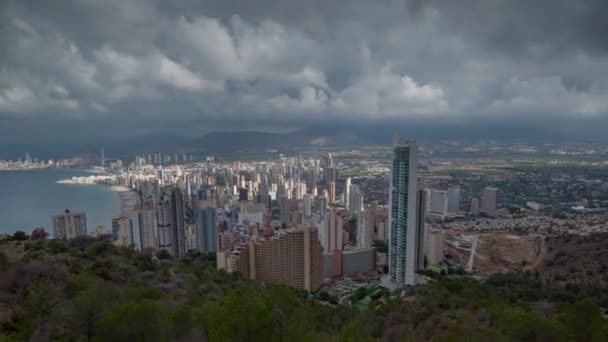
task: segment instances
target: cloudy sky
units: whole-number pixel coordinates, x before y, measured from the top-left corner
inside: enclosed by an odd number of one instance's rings
[[[71,139],[106,138],[153,133],[195,134],[216,129],[288,129],[324,124],[429,122],[446,124],[518,122],[531,127],[560,126],[602,127],[608,119],[608,0],[458,0],[375,0],[208,0],[81,0],[47,1],[1,0],[0,11],[0,141]]]

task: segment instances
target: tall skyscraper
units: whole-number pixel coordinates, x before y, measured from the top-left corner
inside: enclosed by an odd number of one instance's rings
[[[156,209],[157,215],[157,229],[159,249],[166,249],[172,256],[181,257],[186,254],[185,237],[185,209],[184,202],[181,190],[176,187],[169,189],[165,189],[161,195]]]
[[[86,216],[84,212],[78,213],[71,213],[67,208],[63,214],[52,216],[53,224],[53,234],[55,239],[71,239],[82,235],[86,235],[87,231]]]
[[[402,141],[396,138],[392,165],[391,182],[389,194],[389,276],[392,281],[402,284],[411,285],[415,284],[415,272],[418,267],[416,253],[418,244],[417,240],[419,221],[417,207],[425,205],[417,203],[421,196],[418,195],[417,186],[418,149],[415,141]]]
[[[324,254],[331,253],[337,250],[343,250],[344,241],[343,240],[343,219],[334,209],[330,209],[324,217],[323,215],[321,220],[318,224],[318,232]]]
[[[329,182],[328,185],[328,191],[329,203],[331,204],[335,203],[336,193],[336,186],[335,182]]]
[[[122,216],[117,218],[112,219],[112,231],[115,241],[115,245],[128,247],[134,245],[134,224],[132,219],[128,216]]]
[[[432,204],[431,202],[432,198],[432,189],[428,188],[426,188],[424,189],[425,193],[425,202],[426,210],[427,212],[431,210]]]
[[[479,199],[475,198],[472,198],[471,201],[470,215],[479,215],[480,208],[480,204]]]
[[[421,270],[425,268],[424,262],[425,244],[425,234],[426,230],[425,217],[425,202],[426,204],[425,198],[426,192],[423,190],[417,190],[416,207],[416,219],[415,244],[416,248],[415,253],[415,270]]]
[[[350,193],[351,183],[351,178],[349,177],[347,177],[345,181],[345,187],[343,196],[344,198],[344,204],[346,208],[349,208]]]
[[[324,169],[324,175],[326,182],[334,182],[335,184],[337,177],[338,179],[337,171],[335,167],[328,167]]]
[[[455,213],[459,212],[460,208],[460,188],[458,187],[453,187],[448,189],[448,207],[447,209],[449,213]]]
[[[186,255],[185,236],[185,206],[183,194],[180,188],[176,187],[172,189],[171,194],[172,219],[174,224],[174,229],[177,240],[177,256],[180,257]]]
[[[138,220],[142,251],[144,249],[151,249],[155,251],[158,250],[157,236],[156,227],[156,214],[153,201],[143,202],[137,206],[136,211],[138,216]]]
[[[357,248],[370,248],[372,245],[372,228],[371,223],[367,214],[361,211],[356,213],[357,227],[357,234],[356,238],[357,242]]]
[[[303,201],[303,213],[306,218],[310,218],[312,214],[313,196],[312,194],[304,194],[302,199]]]
[[[215,253],[217,250],[218,229],[217,224],[217,209],[213,208],[206,208],[198,211],[196,217],[196,231],[198,251],[204,253]]]
[[[350,188],[349,198],[347,207],[349,211],[353,213],[358,212],[362,212],[363,210],[363,193],[357,185],[351,185]]]
[[[158,237],[158,250],[167,250],[170,254],[175,256],[177,255],[176,246],[171,210],[171,202],[170,193],[164,191],[161,195],[156,207],[157,239]]]
[[[498,205],[499,188],[486,187],[483,192],[481,202],[481,212],[488,214],[494,215],[497,213]]]
[[[315,209],[322,217],[326,215],[327,209],[327,197],[323,195],[315,197]]]

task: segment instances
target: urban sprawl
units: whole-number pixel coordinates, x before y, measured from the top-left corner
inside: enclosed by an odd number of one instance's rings
[[[208,156],[199,161],[184,153],[139,155],[128,165],[119,160],[105,160],[102,151],[100,173],[59,181],[80,184],[92,183],[114,186],[121,191],[122,213],[113,219],[111,229],[101,226],[88,230],[85,212],[67,210],[52,217],[53,238],[70,239],[89,234],[125,246],[173,257],[182,257],[194,251],[214,255],[219,269],[259,281],[280,283],[312,292],[322,290],[343,299],[358,288],[381,285],[391,288],[426,283],[428,273],[458,269],[469,274],[487,275],[504,269],[489,262],[486,253],[493,248],[506,255],[515,254],[535,237],[568,234],[586,235],[608,231],[608,184],[601,164],[587,162],[565,162],[561,159],[540,162],[510,158],[441,158],[432,149],[419,147],[415,141],[397,139],[392,147],[309,152],[287,156],[280,154],[254,161],[221,161]],[[3,162],[3,168],[34,168],[71,166],[74,160],[39,162],[27,156],[23,161]],[[545,251],[541,241],[536,252],[539,259]],[[528,153],[531,149],[519,147],[518,153]],[[578,167],[585,167],[586,172],[578,172]],[[553,153],[562,156],[572,153]]]

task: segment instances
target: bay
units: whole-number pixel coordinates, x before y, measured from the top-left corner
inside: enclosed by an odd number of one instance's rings
[[[89,233],[95,230],[98,225],[103,225],[110,230],[112,218],[120,213],[120,204],[119,193],[106,186],[101,185],[65,184],[56,183],[58,180],[70,178],[74,176],[85,176],[91,174],[81,170],[53,169],[46,169],[42,170],[16,170],[0,171],[0,233],[12,233],[19,229],[28,233],[37,227],[43,227],[48,233],[52,234],[52,223],[51,216],[62,213],[67,209],[73,212],[85,212],[87,217],[87,224]]]

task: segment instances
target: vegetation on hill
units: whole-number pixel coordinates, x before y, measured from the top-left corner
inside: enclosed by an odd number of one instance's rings
[[[378,291],[371,292],[367,310],[354,309],[312,299],[304,292],[278,285],[258,283],[216,270],[211,256],[194,253],[179,260],[116,247],[106,242],[84,237],[64,242],[53,240],[6,242],[0,252],[0,341],[327,341],[459,341],[608,341],[608,321],[604,318],[601,307],[606,307],[608,294],[581,286],[575,289],[544,282],[532,274],[495,275],[483,282],[463,277],[441,277],[427,285],[415,288],[404,298],[398,295],[385,295]],[[371,291],[360,291],[363,297]]]
[[[572,283],[578,285],[590,286],[591,284],[605,288],[608,284],[608,232],[586,236],[566,235],[547,238],[547,248],[548,252],[542,264],[537,268],[543,279],[554,282]]]

